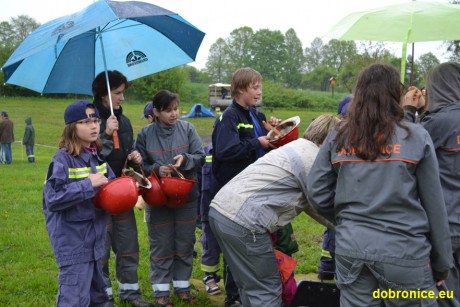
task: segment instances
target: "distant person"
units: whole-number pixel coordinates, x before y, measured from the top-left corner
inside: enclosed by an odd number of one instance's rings
[[[321,252],[320,263],[318,267],[318,275],[317,277],[321,280],[333,280],[335,277],[335,234],[334,230],[326,227],[323,233],[322,250]],[[338,107],[338,116],[342,119],[346,116],[350,101],[351,101],[353,96],[349,95],[340,100]]]
[[[53,251],[59,270],[58,282],[59,286],[56,301],[56,306],[104,306],[109,300],[105,290],[106,286],[103,277],[101,260],[103,256],[105,247],[106,226],[108,214],[101,209],[96,208],[92,201],[98,189],[115,177],[111,169],[101,154],[102,144],[98,138],[100,126],[100,117],[94,105],[87,101],[80,100],[69,105],[66,109],[64,115],[65,125],[59,144],[59,149],[53,157],[47,171],[43,194],[43,210],[46,220],[46,226]]]
[[[153,111],[153,103],[152,101],[148,101],[145,105],[144,109],[144,113],[141,117],[141,119],[146,119],[148,123],[148,124],[152,123],[155,119]]]
[[[150,124],[155,121],[153,110],[153,103],[152,101],[148,101],[145,105],[143,115],[141,115],[140,119],[145,119],[147,120],[147,124]],[[143,210],[147,204],[146,203],[141,195],[138,195],[138,200],[135,206],[138,210]],[[144,222],[146,222],[145,217],[145,210],[144,213]]]
[[[108,91],[105,71],[99,73],[93,81],[92,88],[94,99],[94,103],[101,117],[100,139],[104,145],[102,152],[117,177],[121,177],[125,162],[130,161],[129,166],[137,167],[142,161],[140,154],[135,150],[133,129],[129,118],[124,115],[122,105],[124,98],[124,92],[128,89],[129,85],[127,78],[118,71],[107,71],[110,87]],[[118,285],[118,295],[121,303],[131,306],[147,307],[153,305],[142,297],[138,279],[139,253],[138,233],[134,209],[123,214],[111,215],[107,227],[106,250],[103,260],[103,270],[108,294],[113,305],[113,287],[110,279],[109,262],[112,249],[115,254],[115,268]],[[116,149],[114,145],[113,134],[116,129],[118,133],[120,148]],[[111,114],[109,94],[111,97],[114,116]]]
[[[308,199],[318,212],[335,224],[336,240],[335,260],[337,285],[340,290],[340,306],[436,306],[436,298],[417,298],[400,296],[392,298],[375,294],[376,289],[386,294],[391,290],[416,291],[426,291],[436,296],[438,292],[436,285],[441,285],[447,277],[452,264],[452,253],[446,212],[434,146],[428,132],[419,125],[404,121],[404,111],[400,104],[401,91],[399,70],[388,64],[373,64],[363,69],[358,76],[351,105],[345,118],[329,135],[321,147],[309,174],[307,182]]]
[[[5,157],[5,164],[11,164],[12,162],[12,150],[11,145],[14,141],[14,126],[13,122],[9,119],[8,113],[6,111],[2,111],[1,114],[2,121],[0,123],[0,145],[2,148],[3,153]]]
[[[34,128],[32,124],[32,119],[28,116],[25,120],[26,125],[22,143],[26,148],[26,152],[29,164],[30,163],[34,163],[35,161],[34,150],[35,136],[35,132]]]
[[[348,106],[351,100],[352,100],[352,96],[350,95],[349,95],[340,100],[339,104],[338,105],[338,112],[337,112],[342,118],[346,116],[348,108]]]
[[[283,306],[282,297],[282,283],[272,241],[271,234],[288,224],[298,215],[303,212],[312,213],[312,208],[307,199],[307,177],[320,146],[330,130],[338,123],[338,119],[332,115],[322,115],[310,124],[303,138],[291,142],[269,152],[244,169],[223,186],[212,200],[209,215],[209,222],[212,230],[224,254],[240,293],[241,301],[243,306]],[[323,218],[313,213],[315,219],[325,224],[331,224]]]
[[[201,265],[201,269],[204,273],[203,281],[207,294],[214,295],[221,293],[221,290],[217,283],[222,279],[218,274],[220,267],[220,260],[221,250],[215,237],[210,228],[208,214],[211,201],[215,195],[215,180],[212,171],[212,142],[204,147],[205,157],[205,162],[202,167],[201,184],[200,212],[202,233],[200,240],[202,246]]]
[[[228,90],[224,87],[222,87],[221,90],[222,99],[226,99],[226,98],[228,94]]]
[[[450,270],[446,285],[449,290],[453,290],[456,300],[460,302],[460,63],[447,62],[436,66],[429,72],[426,79],[427,89],[426,93],[428,105],[423,99],[423,92],[414,88],[404,96],[403,103],[406,114],[406,118],[413,122],[416,121],[417,113],[421,113],[420,122],[430,135],[433,141],[439,166],[441,184],[443,191],[445,205],[447,212],[450,231],[450,239],[452,243],[454,262],[454,267]]]

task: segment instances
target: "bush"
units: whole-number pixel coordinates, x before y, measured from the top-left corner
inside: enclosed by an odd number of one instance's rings
[[[350,93],[336,93],[333,98],[332,95],[328,93],[320,91],[311,91],[288,89],[281,84],[268,81],[264,81],[263,86],[263,103],[265,107],[280,108],[285,108],[289,109],[296,108],[303,108],[318,111],[334,111],[337,109],[338,101]]]

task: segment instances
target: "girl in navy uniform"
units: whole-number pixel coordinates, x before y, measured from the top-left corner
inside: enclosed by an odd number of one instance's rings
[[[99,153],[102,148],[102,143],[98,140],[100,120],[99,115],[93,104],[87,101],[80,100],[69,105],[65,111],[64,117],[66,126],[63,131],[59,145],[59,150],[54,156],[48,168],[43,194],[43,209],[46,220],[46,225],[52,247],[59,270],[59,288],[56,300],[57,306],[102,306],[108,302],[108,297],[105,291],[105,285],[102,274],[101,258],[104,252],[105,236],[105,230],[108,214],[94,206],[92,200],[99,188],[115,177],[111,170]]]

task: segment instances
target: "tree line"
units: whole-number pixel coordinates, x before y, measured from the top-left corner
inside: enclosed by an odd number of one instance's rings
[[[225,38],[219,38],[211,45],[205,68],[200,70],[188,65],[171,69],[133,81],[132,94],[142,99],[148,99],[151,94],[162,88],[166,88],[179,93],[184,93],[184,84],[188,82],[205,83],[223,82],[230,83],[232,72],[241,67],[251,67],[261,72],[265,81],[290,89],[300,90],[329,91],[332,76],[337,82],[336,89],[345,92],[350,92],[360,70],[364,67],[377,62],[389,63],[400,69],[401,58],[392,55],[383,42],[363,42],[331,40],[324,43],[321,38],[315,38],[308,47],[304,48],[294,29],[290,29],[284,33],[278,30],[262,29],[256,31],[246,26],[235,29]],[[25,38],[31,32],[40,25],[36,20],[26,15],[20,15],[8,21],[0,22],[0,61],[3,65],[15,49]],[[411,71],[412,56],[408,55],[406,70],[406,86],[411,79],[413,85],[424,86],[426,72],[440,62],[432,52],[420,56],[414,63],[414,71]],[[4,77],[2,73],[0,80],[3,84],[0,88],[0,96],[28,96],[40,94],[20,87],[4,84]],[[460,61],[460,41],[449,41],[444,44],[450,61]]]

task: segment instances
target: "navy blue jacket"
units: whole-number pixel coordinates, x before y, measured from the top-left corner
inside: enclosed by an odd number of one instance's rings
[[[216,121],[212,136],[213,153],[212,164],[212,170],[218,185],[217,189],[219,189],[249,165],[257,160],[256,151],[262,148],[260,143],[254,132],[254,124],[249,112],[252,112],[257,118],[263,134],[265,135],[269,132],[263,126],[262,121],[266,121],[266,116],[262,113],[257,111],[255,107],[246,108],[239,105],[234,99],[232,103]]]
[[[91,181],[88,177],[90,173],[98,172],[106,175],[110,180],[116,177],[102,157],[91,154],[84,149],[78,157],[71,156],[65,149],[60,149],[54,156],[49,166],[43,191],[43,210],[46,220],[46,226],[51,244],[57,263],[58,267],[100,260],[104,253],[107,218],[108,216],[106,212],[94,206],[92,200],[98,189],[92,187]]]

